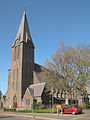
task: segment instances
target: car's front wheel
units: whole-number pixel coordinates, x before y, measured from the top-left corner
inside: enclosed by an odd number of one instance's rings
[[[72,114],[75,115],[75,111],[72,111]]]

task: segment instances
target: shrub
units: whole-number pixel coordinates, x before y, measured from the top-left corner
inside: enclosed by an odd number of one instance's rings
[[[52,109],[33,109],[33,113],[52,113]],[[32,110],[20,110],[17,112],[28,113],[32,113]],[[58,111],[55,109],[54,112],[55,113]]]
[[[6,112],[16,112],[16,109],[5,109]]]

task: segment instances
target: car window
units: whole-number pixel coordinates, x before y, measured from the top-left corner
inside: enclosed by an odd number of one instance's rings
[[[80,108],[80,106],[76,105],[75,104],[75,108]]]
[[[67,106],[63,109],[67,109],[72,108],[72,106]]]
[[[70,108],[69,107],[69,106],[65,106],[64,109]]]
[[[72,108],[74,106],[69,106],[69,108]]]

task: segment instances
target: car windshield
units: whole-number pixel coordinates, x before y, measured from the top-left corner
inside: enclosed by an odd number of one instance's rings
[[[65,109],[72,108],[72,106],[65,106],[64,110]]]
[[[75,108],[80,108],[80,106],[76,105],[75,104]]]

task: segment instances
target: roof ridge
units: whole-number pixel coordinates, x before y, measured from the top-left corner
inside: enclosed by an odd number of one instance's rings
[[[42,83],[40,83],[29,85],[32,86],[42,84],[46,84],[46,82]]]

